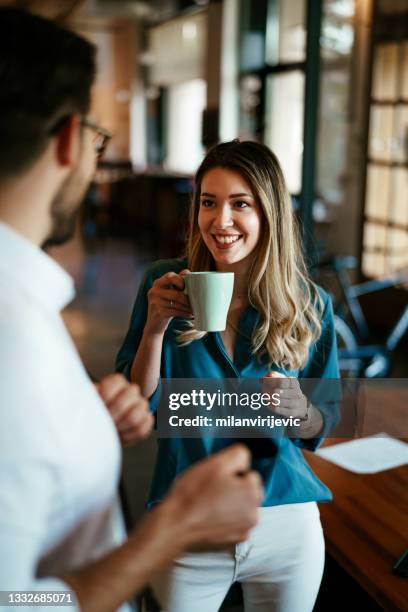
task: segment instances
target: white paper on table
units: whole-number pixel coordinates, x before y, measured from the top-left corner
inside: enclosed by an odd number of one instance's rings
[[[408,444],[391,437],[384,433],[376,434],[376,435],[349,441],[322,448],[316,451],[316,454],[333,463],[338,465],[343,468],[355,473],[366,474],[376,473],[397,467],[408,463]]]

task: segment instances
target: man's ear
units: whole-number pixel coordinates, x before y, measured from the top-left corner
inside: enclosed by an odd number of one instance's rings
[[[74,166],[77,160],[80,143],[80,129],[79,131],[80,118],[78,114],[72,114],[66,119],[56,135],[56,151],[58,162],[61,166]]]

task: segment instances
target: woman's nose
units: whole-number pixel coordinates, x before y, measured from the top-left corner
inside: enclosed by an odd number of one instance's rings
[[[233,224],[232,213],[229,204],[224,204],[216,208],[216,212],[215,216],[214,221],[215,228],[220,229],[232,226]]]

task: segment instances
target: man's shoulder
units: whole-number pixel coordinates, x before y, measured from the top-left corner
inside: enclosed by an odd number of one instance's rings
[[[21,342],[25,342],[28,338],[33,342],[36,338],[40,338],[43,330],[43,326],[46,325],[46,319],[42,315],[42,311],[31,301],[13,288],[7,287],[0,283],[0,350],[6,343],[10,342],[14,344]]]
[[[24,340],[25,336],[33,336],[38,325],[36,322],[37,314],[35,308],[24,300],[12,289],[2,291],[4,287],[0,284],[0,321],[0,351],[9,343],[16,344]]]
[[[24,298],[11,289],[6,296],[0,296],[0,376],[2,388],[11,389],[21,394],[28,383],[37,391],[45,386],[40,382],[51,375],[50,369],[57,366],[61,353],[62,341],[55,326],[53,318],[49,317],[47,312],[33,301]]]

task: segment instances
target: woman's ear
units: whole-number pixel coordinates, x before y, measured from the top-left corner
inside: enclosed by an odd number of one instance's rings
[[[58,163],[62,166],[72,166],[76,164],[77,160],[80,143],[79,141],[80,137],[80,133],[79,129],[80,119],[78,114],[71,114],[64,122],[56,134],[56,154]]]

